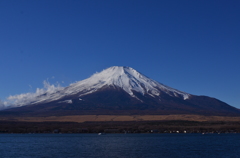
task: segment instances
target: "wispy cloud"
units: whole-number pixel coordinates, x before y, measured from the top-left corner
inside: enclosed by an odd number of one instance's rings
[[[6,107],[5,103],[1,100],[0,101],[0,110],[5,109],[6,109]]]
[[[7,98],[5,102],[1,101],[0,104],[0,109],[16,107],[23,106],[28,104],[35,103],[41,100],[42,101],[49,99],[50,99],[51,95],[57,91],[61,90],[64,87],[61,87],[59,83],[51,85],[48,80],[44,80],[43,83],[44,87],[42,88],[38,88],[37,87],[36,92],[32,93],[25,93],[17,95],[12,95]]]

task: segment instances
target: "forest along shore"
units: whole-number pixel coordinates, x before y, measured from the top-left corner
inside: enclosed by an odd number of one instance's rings
[[[240,133],[240,117],[207,116],[193,115],[154,115],[156,116],[146,115],[142,116],[138,115],[131,116],[103,115],[83,115],[79,116],[62,116],[40,117],[24,117],[0,118],[0,133],[200,133],[204,134],[211,133]]]

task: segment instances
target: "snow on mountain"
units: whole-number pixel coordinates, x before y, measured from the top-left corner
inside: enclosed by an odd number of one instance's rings
[[[164,85],[157,82],[145,76],[134,69],[129,67],[114,66],[95,74],[89,78],[70,85],[70,86],[66,88],[66,94],[75,94],[82,90],[83,94],[81,96],[89,94],[96,91],[101,88],[105,86],[115,86],[121,88],[133,97],[136,97],[133,92],[135,91],[140,93],[143,95],[148,94],[152,96],[152,97],[159,96],[160,96],[163,91],[171,96],[180,96],[184,98],[182,99],[188,99],[190,95],[190,94],[183,92],[177,90]]]
[[[165,93],[173,97],[181,98],[185,100],[189,98],[191,95],[187,93],[171,88],[149,78],[140,73],[132,68],[128,67],[115,66],[108,68],[99,73],[93,74],[90,78],[74,83],[69,86],[64,88],[59,86],[50,85],[49,83],[45,83],[45,89],[37,89],[36,93],[29,93],[11,96],[7,99],[11,101],[11,107],[15,106],[22,106],[32,104],[49,102],[60,99],[64,97],[79,94],[79,97],[92,93],[98,90],[107,86],[110,86],[123,89],[126,92],[131,96],[137,98],[134,94],[134,92],[142,93],[140,94],[145,95],[147,94],[153,97],[161,97],[161,93]]]

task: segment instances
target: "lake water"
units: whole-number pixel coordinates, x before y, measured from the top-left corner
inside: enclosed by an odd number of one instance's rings
[[[198,134],[108,134],[104,135],[90,134],[0,134],[0,157],[3,158],[83,158],[94,157],[105,158],[103,157],[112,158],[149,158],[165,157],[168,158],[214,158],[212,157],[221,158],[240,158],[240,134],[204,134],[206,135]]]

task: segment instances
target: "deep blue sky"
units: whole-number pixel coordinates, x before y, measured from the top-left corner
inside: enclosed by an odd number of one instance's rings
[[[3,100],[10,95],[14,95],[29,92],[33,92],[38,88],[43,87],[42,82],[47,79],[52,83],[64,81],[63,86],[89,77],[93,74],[111,66],[129,66],[139,71],[149,77],[171,87],[196,95],[205,95],[217,98],[233,106],[240,108],[240,75],[239,71],[240,65],[240,0],[234,0],[109,0],[0,0],[0,99]]]

